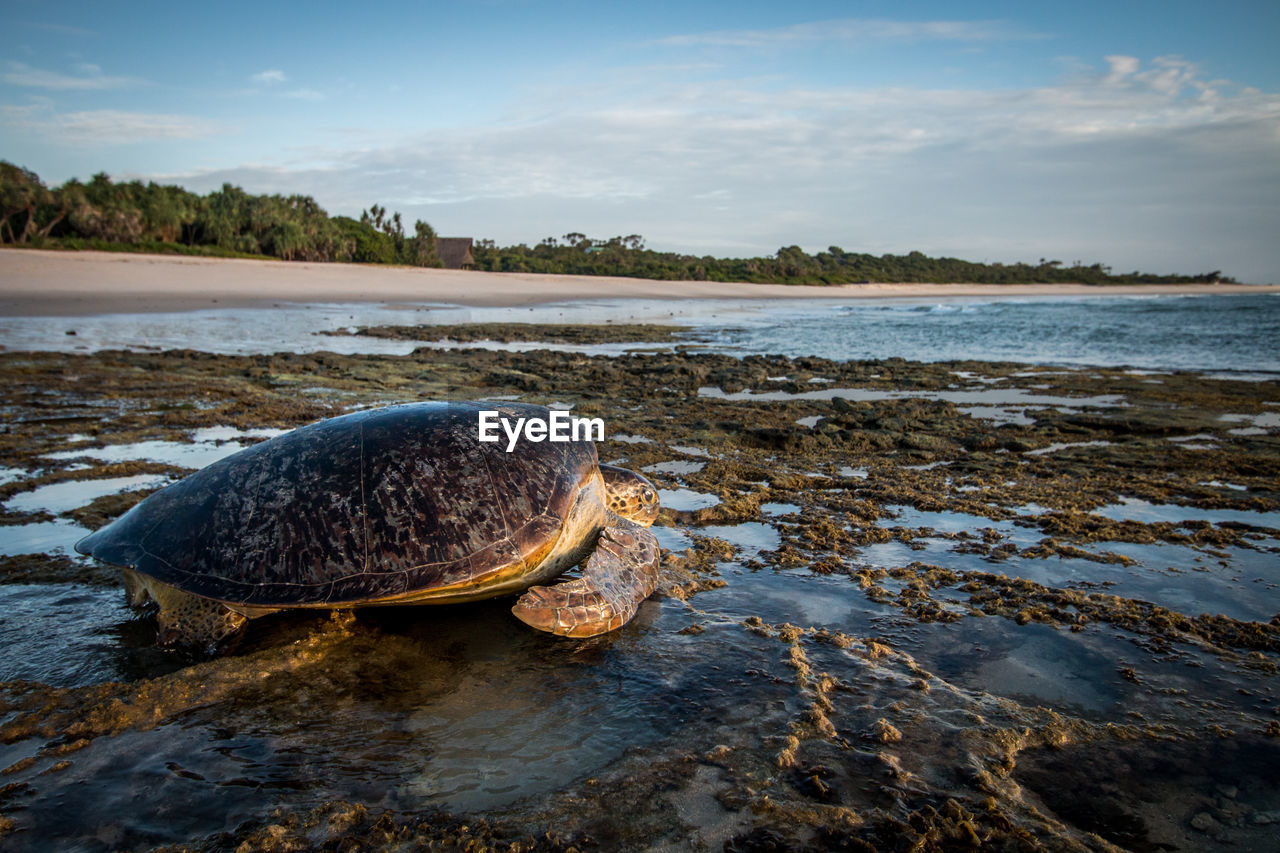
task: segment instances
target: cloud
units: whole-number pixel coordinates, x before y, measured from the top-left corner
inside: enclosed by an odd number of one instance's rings
[[[321,101],[325,99],[326,95],[319,91],[305,87],[283,93],[285,97],[315,102]]]
[[[1194,65],[1173,56],[1144,63],[1126,58],[1054,85],[1003,90],[931,90],[905,87],[761,88],[754,80],[689,83],[678,75],[614,102],[551,89],[521,103],[524,120],[437,130],[380,143],[291,150],[292,163],[184,175],[183,183],[208,190],[227,180],[253,191],[313,193],[331,211],[353,213],[375,201],[448,230],[528,243],[575,228],[597,235],[643,233],[654,247],[743,254],[767,252],[793,242],[817,250],[833,244],[877,253],[915,249],[997,260],[1035,259],[1043,255],[1109,263],[1119,269],[1222,270],[1245,278],[1280,277],[1280,260],[1268,231],[1280,198],[1280,95],[1203,79]]]
[[[273,84],[286,82],[288,78],[283,70],[275,69],[268,69],[253,75],[251,78],[254,82],[262,84]]]
[[[289,82],[290,78],[281,69],[267,69],[251,76],[251,79],[254,83],[270,87]],[[280,96],[301,100],[317,102],[325,99],[326,95],[320,91],[307,87],[300,87],[295,89],[285,91],[274,89],[274,93]]]
[[[1111,69],[1104,79],[1106,84],[1114,84],[1121,83],[1135,74],[1140,66],[1140,60],[1136,57],[1121,55],[1109,55],[1104,58]]]
[[[14,128],[37,133],[53,143],[77,145],[116,145],[158,140],[193,139],[214,135],[219,131],[214,122],[192,116],[109,110],[90,110],[56,114],[47,102],[26,106],[0,105],[0,122]]]
[[[144,79],[121,76],[107,76],[102,74],[99,66],[83,63],[76,66],[82,77],[34,68],[21,62],[9,61],[9,71],[2,76],[5,82],[19,86],[59,90],[96,90],[120,88],[147,84]]]
[[[673,35],[657,40],[660,44],[679,47],[709,46],[751,48],[804,46],[823,41],[897,42],[944,41],[1000,41],[1046,37],[1000,21],[901,21],[878,19],[838,19],[818,22],[808,22],[779,28],[751,30],[721,30],[702,33]]]

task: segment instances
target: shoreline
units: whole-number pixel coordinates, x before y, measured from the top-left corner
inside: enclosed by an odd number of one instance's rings
[[[0,316],[90,316],[102,314],[180,312],[222,308],[262,308],[284,303],[426,303],[480,307],[511,307],[593,299],[819,299],[836,300],[974,297],[1171,295],[1252,293],[1280,293],[1280,285],[1217,284],[1167,285],[1013,284],[855,284],[826,286],[655,280],[619,277],[468,271],[356,264],[271,261],[103,252],[16,249],[0,251]]]

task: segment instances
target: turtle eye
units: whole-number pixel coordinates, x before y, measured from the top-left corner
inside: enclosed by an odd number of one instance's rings
[[[651,503],[657,498],[652,489],[645,487],[642,492],[642,498],[645,503]]]

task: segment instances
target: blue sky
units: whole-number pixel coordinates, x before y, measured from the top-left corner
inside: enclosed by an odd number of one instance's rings
[[[310,193],[332,213],[353,214],[375,202],[431,222],[441,233],[529,243],[577,230],[598,237],[639,233],[655,248],[723,255],[770,254],[782,245],[884,252],[922,251],[990,261],[1057,259],[1157,271],[1223,270],[1244,280],[1280,281],[1280,63],[1275,54],[1280,3],[1001,3],[711,2],[492,2],[337,4],[58,3],[10,6],[0,38],[0,157],[34,169],[51,184],[104,171],[119,179],[150,178],[206,191],[230,180],[251,192]]]

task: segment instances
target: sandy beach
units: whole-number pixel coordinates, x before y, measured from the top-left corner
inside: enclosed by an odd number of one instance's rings
[[[867,284],[822,287],[766,284],[642,280],[633,278],[481,272],[331,263],[306,263],[77,251],[0,250],[0,316],[83,316],[100,314],[199,310],[211,307],[252,307],[280,303],[444,303],[474,306],[516,306],[584,299],[773,298],[801,299],[918,298],[973,296],[1278,292],[1278,285],[1170,285],[1100,286],[1069,284],[984,285],[976,284]]]

